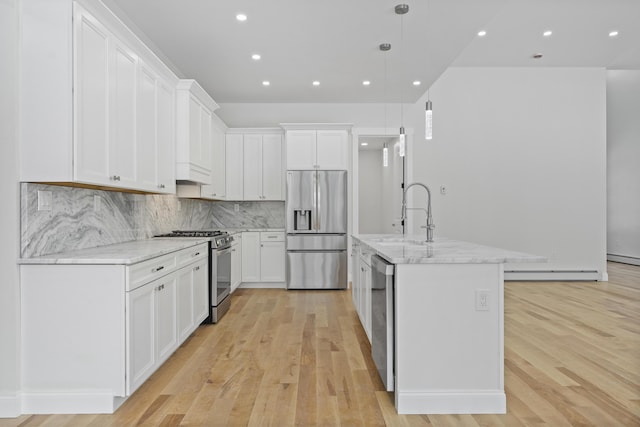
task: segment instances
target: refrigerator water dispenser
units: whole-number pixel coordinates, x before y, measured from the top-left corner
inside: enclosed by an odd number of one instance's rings
[[[304,230],[306,231],[311,230],[311,210],[294,210],[294,231],[300,231]]]

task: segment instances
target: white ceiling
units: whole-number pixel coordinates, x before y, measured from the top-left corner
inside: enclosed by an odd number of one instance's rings
[[[170,63],[180,77],[197,79],[218,103],[290,102],[295,103],[354,103],[416,101],[448,66],[493,66],[596,67],[640,69],[640,0],[424,0],[409,2],[410,12],[402,17],[393,11],[400,1],[376,0],[326,0],[313,2],[306,0],[103,0],[110,6]],[[379,43],[392,43],[391,51],[384,53],[379,50]],[[249,18],[243,23],[235,19],[236,13],[245,13]],[[620,32],[614,39],[607,35],[612,29]],[[542,37],[544,30],[553,30],[552,37]],[[263,56],[258,62],[251,59],[254,52]],[[477,31],[487,30],[486,37],[477,37]],[[536,52],[544,56],[537,60],[530,58]],[[262,86],[263,79],[271,82],[269,87]],[[413,80],[421,80],[421,86],[413,86]],[[321,81],[318,87],[311,86],[314,80]],[[361,84],[364,80],[372,81],[368,87]]]

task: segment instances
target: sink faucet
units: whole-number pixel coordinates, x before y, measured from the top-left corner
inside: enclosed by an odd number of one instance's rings
[[[426,215],[426,234],[427,242],[433,242],[433,229],[436,227],[433,223],[431,212],[431,194],[429,188],[425,185],[419,182],[415,182],[410,184],[405,188],[403,192],[402,207],[402,212],[401,219],[404,221],[406,217],[407,210],[416,209],[423,210]],[[426,190],[427,194],[427,206],[426,210],[418,208],[407,208],[406,203],[406,195],[408,190],[412,187],[417,185],[422,187]]]

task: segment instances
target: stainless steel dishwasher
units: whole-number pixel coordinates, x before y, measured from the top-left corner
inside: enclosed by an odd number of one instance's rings
[[[380,376],[387,391],[394,391],[394,276],[395,266],[377,255],[372,255],[371,260],[372,281],[371,300],[372,330],[372,356]]]

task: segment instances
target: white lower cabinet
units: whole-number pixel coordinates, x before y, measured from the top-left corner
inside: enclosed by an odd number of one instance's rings
[[[285,255],[284,232],[244,232],[242,235],[242,283],[261,282],[284,282],[285,278]]]
[[[23,412],[28,413],[111,413],[151,375],[199,325],[208,314],[208,245],[204,243],[130,265],[118,264],[105,265],[71,264],[25,264],[20,266],[21,282]]]
[[[232,293],[238,288],[242,281],[242,233],[238,233],[233,236],[234,240],[231,246],[231,291]]]
[[[371,342],[372,319],[371,308],[371,301],[372,279],[370,260],[372,253],[368,250],[359,245],[353,245],[352,254],[352,299],[362,325],[370,342]]]

